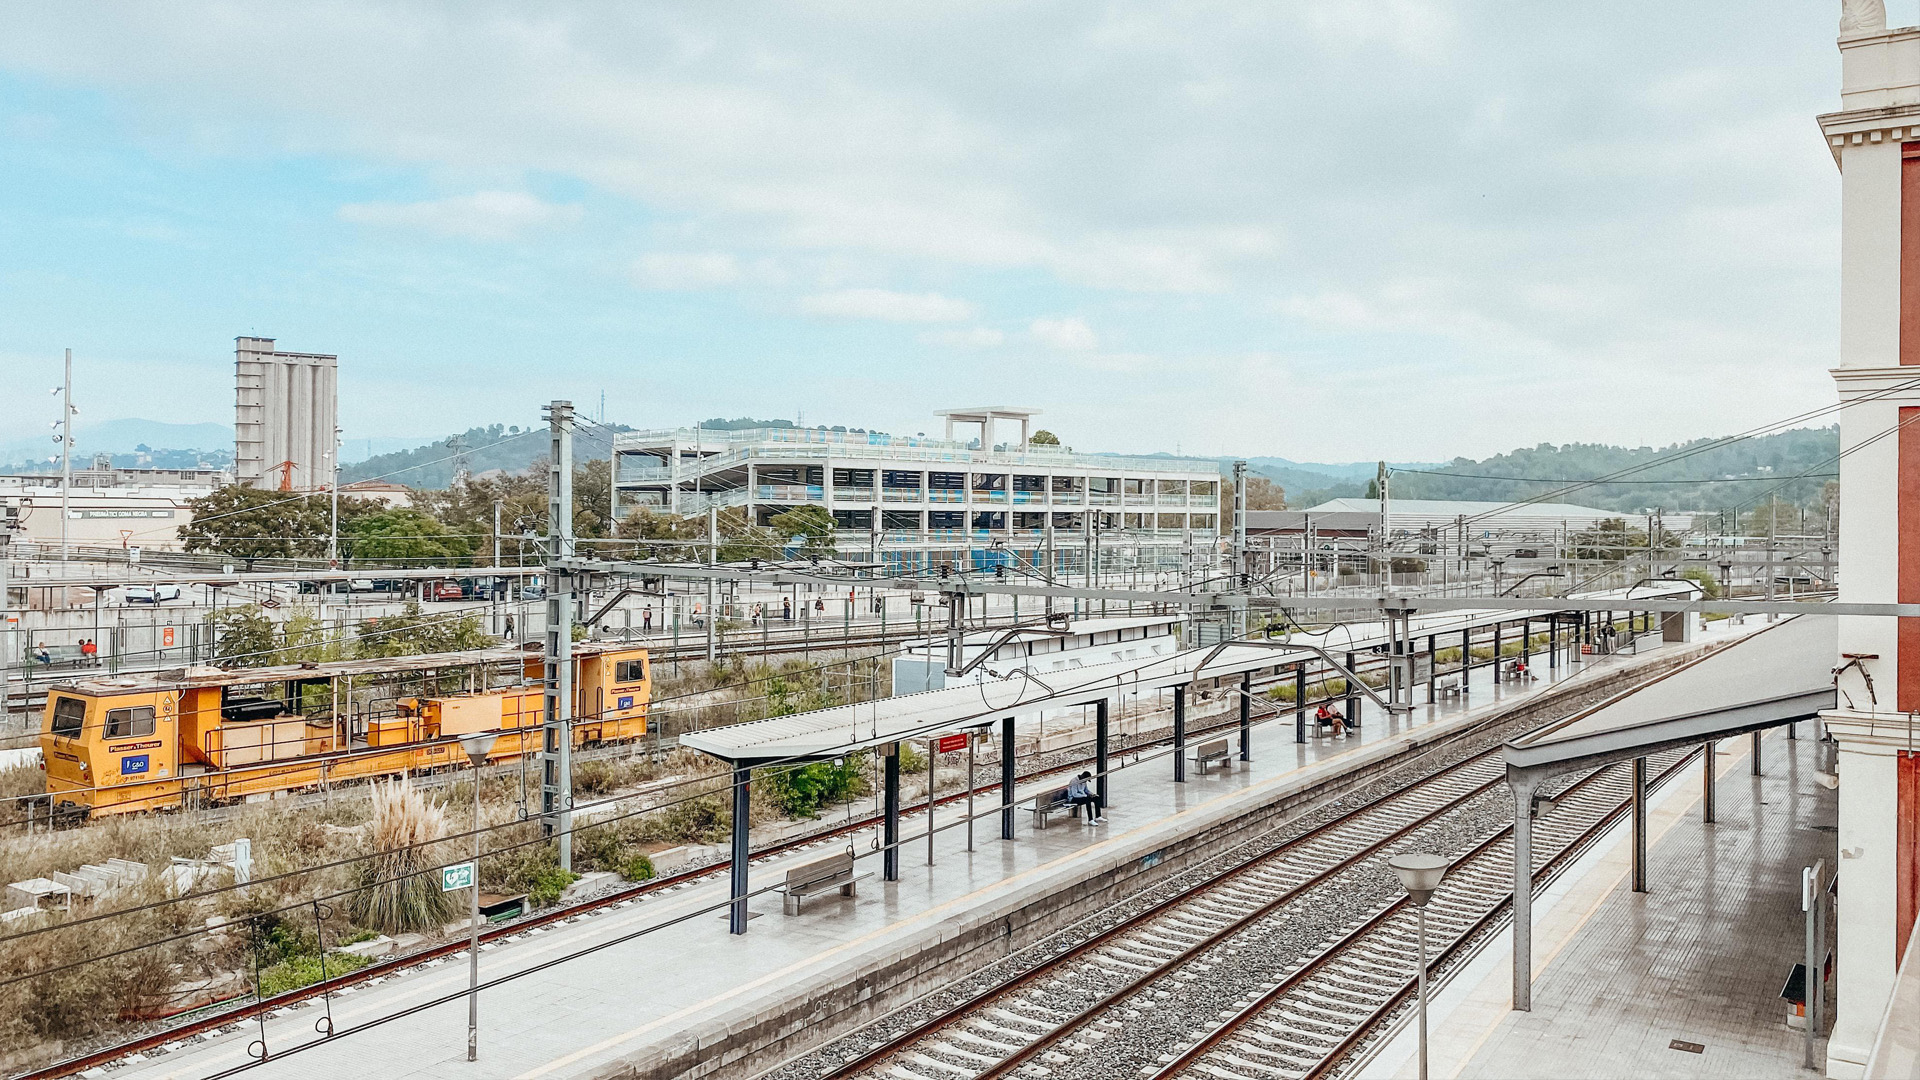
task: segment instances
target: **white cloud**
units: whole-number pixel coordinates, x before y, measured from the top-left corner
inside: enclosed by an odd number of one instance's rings
[[[800,310],[808,314],[835,318],[910,323],[938,323],[963,321],[974,316],[976,308],[968,302],[932,293],[907,293],[875,288],[853,288],[803,297],[799,304]]]
[[[665,290],[695,290],[734,284],[742,280],[744,275],[735,257],[725,253],[654,252],[644,255],[635,261],[633,271],[636,282],[646,288]]]
[[[468,195],[412,203],[378,202],[350,203],[339,208],[340,219],[357,224],[420,230],[436,235],[481,240],[509,240],[530,229],[576,222],[582,217],[582,207],[572,204],[551,204],[527,193],[509,191],[483,191]]]
[[[1060,319],[1037,319],[1030,325],[1030,332],[1034,339],[1052,348],[1067,351],[1086,351],[1098,348],[1099,337],[1083,319],[1076,317]]]
[[[985,348],[1001,346],[1006,338],[1002,331],[988,327],[974,327],[966,329],[954,329],[927,331],[918,335],[918,340],[926,343],[957,347]]]

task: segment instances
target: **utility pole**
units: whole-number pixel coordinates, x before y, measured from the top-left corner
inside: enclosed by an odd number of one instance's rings
[[[709,576],[706,583],[706,659],[709,665],[717,661],[716,629],[718,620],[715,608],[716,580]],[[710,567],[717,567],[717,508],[710,504],[708,508],[708,562]]]
[[[574,579],[557,561],[573,557],[572,504],[573,407],[569,401],[555,400],[546,409],[550,425],[546,650],[545,661],[545,712],[542,737],[542,835],[558,838],[560,868],[571,871],[572,831],[571,727],[574,705],[574,677],[571,657]]]
[[[958,592],[944,592],[948,608],[947,649],[947,662],[945,671],[947,678],[957,678],[961,673],[963,665],[963,639],[962,606],[966,600],[965,594]]]
[[[75,412],[72,402],[72,349],[65,349],[64,360],[64,375],[62,389],[62,417],[59,423],[60,432],[62,477],[61,494],[61,561],[65,564],[69,559],[69,549],[71,470],[71,455],[74,444],[72,419]]]
[[[1234,488],[1232,508],[1231,539],[1231,590],[1237,593],[1246,593],[1250,582],[1250,574],[1247,559],[1247,463],[1243,460],[1233,462],[1232,471]],[[1233,608],[1231,634],[1236,637],[1246,634],[1246,606],[1237,605]]]
[[[493,610],[492,622],[490,628],[495,634],[502,630],[500,614],[504,607],[502,594],[504,578],[495,575],[489,583],[489,595]],[[500,566],[501,552],[501,529],[502,501],[496,499],[493,504],[492,550],[492,567],[497,571]]]
[[[1376,483],[1379,506],[1379,544],[1384,576],[1383,582],[1386,589],[1391,587],[1390,529],[1388,520],[1390,473],[1385,461],[1378,461],[1377,466]]]
[[[339,566],[338,538],[339,534],[339,457],[341,446],[341,429],[336,426],[334,443],[330,456],[331,463],[330,498],[330,529],[328,551],[329,567],[335,569]]]

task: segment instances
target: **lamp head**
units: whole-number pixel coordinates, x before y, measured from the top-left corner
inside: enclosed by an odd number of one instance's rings
[[[483,764],[498,738],[498,734],[493,732],[479,732],[459,736],[459,743],[476,769]]]
[[[1393,868],[1416,905],[1424,907],[1442,881],[1450,866],[1450,861],[1440,855],[1412,853],[1391,856],[1387,861],[1389,866]]]

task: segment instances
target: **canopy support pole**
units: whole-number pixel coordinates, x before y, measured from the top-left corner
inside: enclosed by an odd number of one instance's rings
[[[747,900],[749,867],[750,767],[737,764],[734,769],[731,835],[730,881],[732,902],[729,914],[729,932],[736,935],[746,933],[748,921]]]

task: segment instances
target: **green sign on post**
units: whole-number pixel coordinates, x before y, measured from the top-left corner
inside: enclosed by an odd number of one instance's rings
[[[442,868],[442,892],[463,890],[473,888],[475,881],[475,867],[472,862]]]

